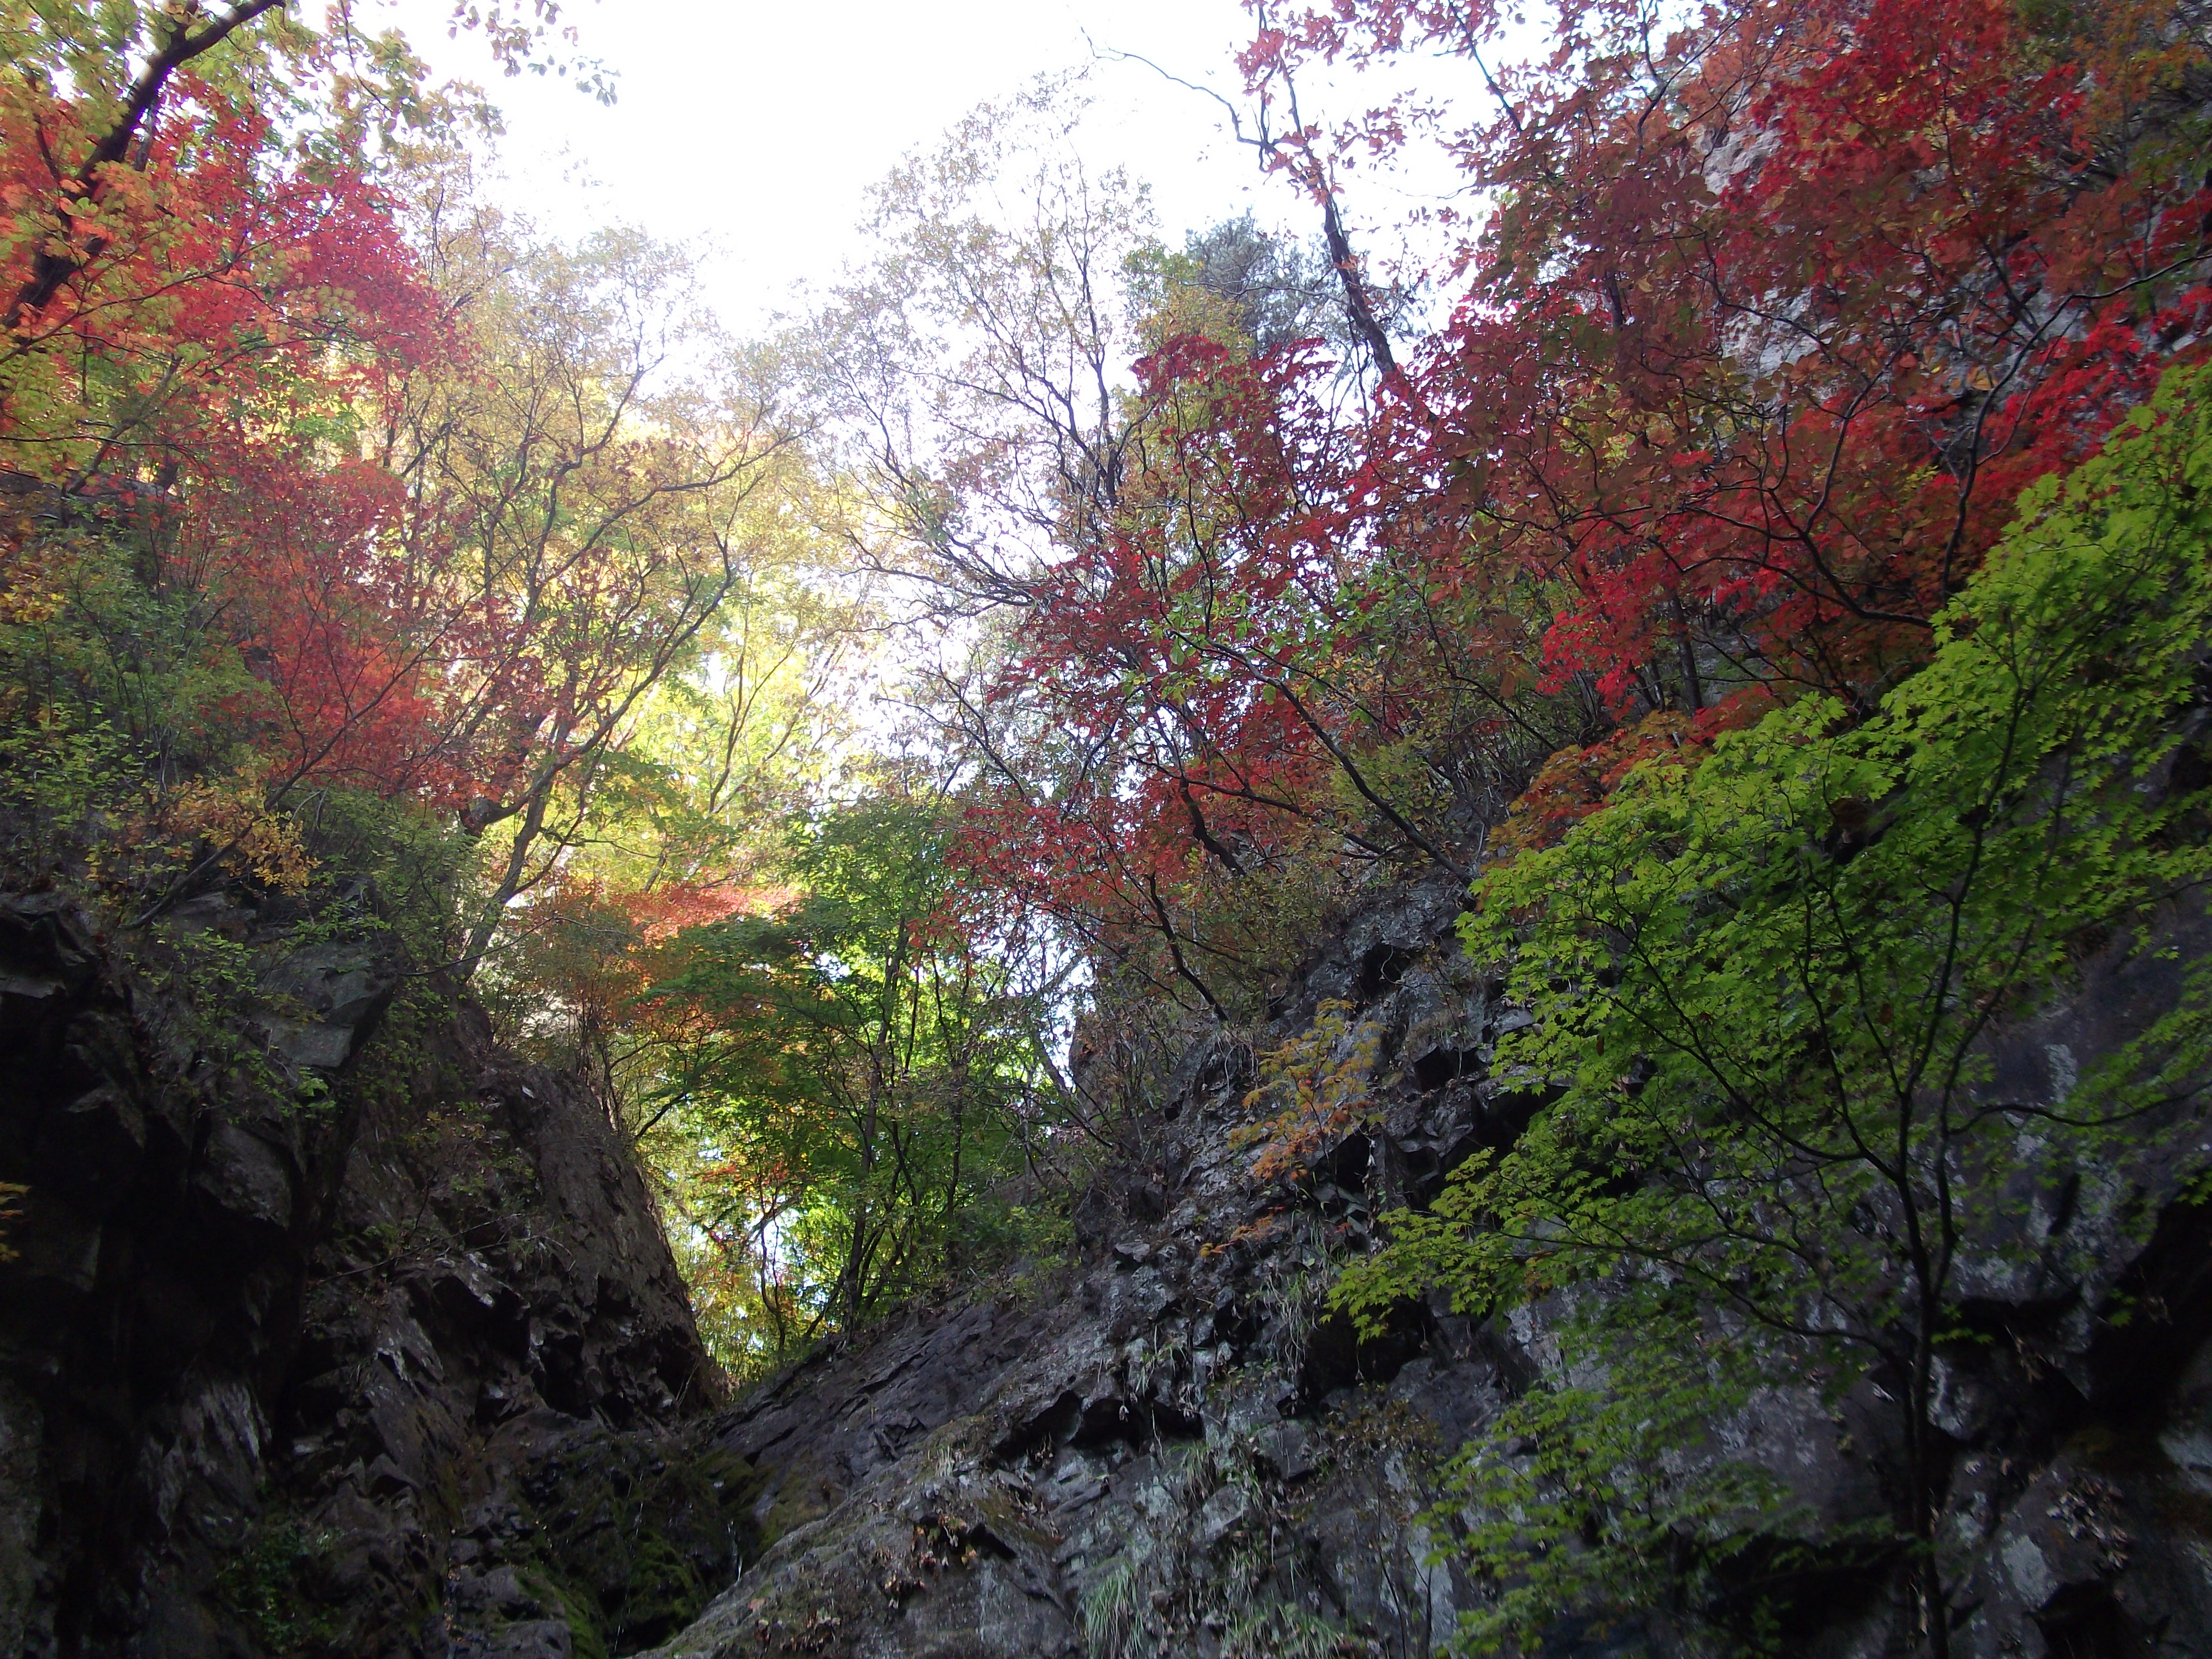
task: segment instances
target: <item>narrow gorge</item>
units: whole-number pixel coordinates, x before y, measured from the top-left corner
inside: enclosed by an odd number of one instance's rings
[[[831,1344],[766,1385],[725,1398],[635,1169],[582,1081],[503,1054],[465,1001],[403,1025],[386,1013],[406,966],[371,945],[259,948],[259,1022],[235,1031],[282,1078],[326,1077],[331,1104],[304,1120],[218,1060],[204,1020],[65,898],[15,896],[5,904],[6,1174],[24,1182],[7,1264],[6,1638],[23,1654],[569,1656],[1272,1654],[1427,1655],[1475,1596],[1430,1535],[1437,1458],[1545,1368],[1546,1309],[1485,1321],[1414,1301],[1369,1338],[1322,1302],[1333,1262],[1364,1247],[1382,1210],[1427,1200],[1472,1150],[1510,1144],[1542,1096],[1491,1066],[1498,1041],[1527,1018],[1472,970],[1452,931],[1461,896],[1437,880],[1377,895],[1304,963],[1265,1041],[1307,1029],[1322,1005],[1350,1009],[1341,1042],[1365,1054],[1380,1110],[1312,1150],[1285,1183],[1250,1178],[1254,1043],[1206,1036],[1181,1053],[1128,1147],[1078,1196],[1066,1259],[1017,1266],[1009,1284]],[[1954,1443],[1944,1548],[1967,1609],[1955,1652],[2193,1653],[2212,1638],[2203,1562],[2212,1486],[2212,1213],[2156,1162],[2082,1170],[2022,1158],[2019,1208],[1965,1265],[1981,1337],[1946,1374],[1939,1420]],[[1844,1656],[1889,1652],[1901,1614],[1890,1564],[1850,1534],[1893,1501],[1873,1379],[1838,1401],[1777,1386],[1712,1431],[1714,1454],[1749,1452],[1789,1489],[1786,1650]],[[2040,1098],[2141,1031],[2206,947],[2203,921],[2170,934],[2179,960],[2097,963],[2064,1002],[1993,1038],[1994,1088]],[[210,895],[186,919],[256,947],[283,919],[246,895]],[[1624,1633],[1562,1639],[1559,1654],[1675,1651],[1659,1607]]]
[[[2212,1638],[2212,0],[968,0],[802,10],[743,0],[0,0],[0,1659],[2191,1659]]]

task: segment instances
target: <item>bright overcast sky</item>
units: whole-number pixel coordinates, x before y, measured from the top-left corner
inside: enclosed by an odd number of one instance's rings
[[[1034,76],[1091,62],[1090,41],[1145,56],[1183,78],[1238,94],[1233,54],[1248,39],[1249,18],[1237,0],[850,0],[828,6],[732,0],[585,0],[563,9],[580,30],[580,48],[617,73],[619,100],[605,109],[562,82],[492,79],[480,46],[444,38],[449,0],[398,0],[394,9],[418,49],[442,72],[484,82],[507,115],[504,197],[548,230],[570,234],[617,220],[703,248],[713,304],[741,329],[785,304],[793,282],[829,276],[854,252],[864,191],[910,150],[927,147],[975,103],[1010,93]],[[1261,178],[1252,153],[1231,141],[1215,104],[1133,63],[1101,64],[1081,144],[1092,166],[1121,165],[1149,184],[1165,239],[1254,208],[1262,221],[1310,235],[1318,216],[1281,178]],[[1401,202],[1358,204],[1389,217]]]

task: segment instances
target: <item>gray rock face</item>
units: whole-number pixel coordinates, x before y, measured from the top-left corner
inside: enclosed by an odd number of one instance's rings
[[[757,1469],[756,1515],[775,1544],[655,1659],[726,1659],[763,1654],[898,1656],[1429,1655],[1483,1592],[1436,1553],[1433,1476],[1440,1459],[1553,1361],[1546,1307],[1478,1324],[1431,1306],[1406,1307],[1387,1338],[1365,1343],[1319,1306],[1335,1263],[1365,1245],[1375,1213],[1428,1199],[1472,1149],[1510,1143],[1543,1098],[1540,1084],[1492,1071],[1496,1040],[1527,1018],[1479,981],[1449,937],[1458,897],[1442,883],[1381,897],[1310,965],[1261,1046],[1307,1029],[1324,1000],[1352,1004],[1338,1058],[1370,1067],[1375,1110],[1315,1149],[1288,1189],[1258,1187],[1234,1133],[1248,1122],[1251,1052],[1209,1038],[1184,1055],[1148,1143],[1076,1206],[1080,1259],[997,1297],[914,1315],[863,1343],[820,1354],[716,1419],[713,1439]],[[2212,1216],[2179,1200],[2177,1174],[2154,1159],[2059,1171],[2017,1147],[2019,1200],[1977,1223],[1976,1314],[1995,1336],[1948,1354],[1937,1418],[1955,1444],[1945,1546],[1960,1654],[2077,1659],[2212,1653]],[[1894,1512],[1884,1451],[1892,1419],[1871,1378],[1838,1403],[1806,1388],[1776,1387],[1714,1430],[1711,1452],[1759,1464],[1795,1497],[1777,1532],[1801,1545],[1786,1651],[1863,1659],[1916,1650],[1899,1598],[1893,1561],[1824,1543]],[[1992,1040],[1991,1099],[2049,1099],[2156,1012],[2174,963],[2094,962],[2075,996]],[[1657,1609],[1641,1625],[1557,1632],[1553,1659],[1700,1651]],[[2166,939],[2186,962],[2209,942],[2177,933]]]
[[[647,1195],[601,1108],[575,1080],[518,1063],[495,1048],[480,1015],[453,1004],[378,1047],[402,964],[374,940],[289,948],[245,906],[218,895],[195,902],[178,925],[246,945],[259,964],[253,1005],[217,1018],[124,958],[62,897],[0,897],[0,1178],[26,1187],[0,1239],[15,1255],[0,1265],[0,1652],[47,1656],[568,1655],[636,1646],[675,1630],[751,1549],[749,1470],[688,1436],[715,1403],[714,1384]]]
[[[1326,996],[1358,1002],[1347,1050],[1371,1034],[1387,1127],[1336,1137],[1288,1191],[1261,1191],[1234,1139],[1255,1076],[1250,1049],[1209,1038],[1185,1055],[1150,1142],[1077,1206],[1082,1257],[996,1298],[913,1316],[862,1345],[820,1354],[717,1419],[713,1437],[757,1470],[757,1513],[774,1547],[657,1659],[786,1653],[994,1655],[1425,1653],[1447,1635],[1470,1589],[1431,1556],[1423,1479],[1437,1450],[1505,1396],[1496,1346],[1462,1319],[1414,1308],[1389,1338],[1368,1343],[1319,1310],[1334,1266],[1396,1194],[1425,1194],[1501,1115],[1479,1073],[1490,1037],[1487,994],[1444,945],[1457,902],[1442,885],[1400,896],[1362,919],[1310,972],[1279,1030],[1297,1030]]]
[[[1546,1097],[1542,1079],[1498,1074],[1496,1042],[1526,1018],[1456,953],[1449,883],[1379,895],[1320,948],[1254,1044],[1208,1036],[1182,1054],[1138,1138],[1074,1206],[1075,1254],[826,1350],[734,1405],[718,1400],[648,1199],[605,1115],[580,1084],[503,1056],[465,1007],[379,1036],[397,968],[355,944],[271,955],[258,977],[258,1069],[131,973],[64,901],[0,900],[0,1179],[21,1183],[0,1271],[0,1650],[45,1656],[1200,1656],[1211,1659],[1431,1653],[1485,1591],[1444,1557],[1433,1476],[1441,1459],[1557,1360],[1555,1306],[1480,1322],[1409,1304],[1372,1340],[1324,1311],[1326,1285],[1391,1206],[1425,1203],[1473,1150],[1510,1144]],[[2185,1194],[2197,1149],[2063,1168],[2025,1128],[1966,1245],[1974,1336],[1946,1353],[1935,1417],[1952,1445],[1942,1547],[1960,1656],[2100,1659],[2212,1652],[2212,1220]],[[1795,1545],[1789,1652],[1864,1659],[1911,1651],[1892,1558],[1829,1547],[1834,1535],[1894,1511],[1880,1377],[1838,1401],[1780,1384],[1712,1430],[1711,1454],[1753,1460],[1795,1494],[1772,1541]],[[2211,941],[2178,927],[2144,957],[2090,962],[2075,995],[1990,1039],[1989,1099],[2055,1104],[2099,1057],[2125,1043]],[[1320,1139],[1284,1180],[1259,1182],[1243,1142],[1259,1050],[1307,1033],[1325,1001],[1349,1005],[1332,1060],[1364,1073],[1373,1109]],[[1638,1623],[1557,1632],[1553,1659],[1694,1651],[1663,1608]],[[212,904],[190,921],[251,941],[251,924]]]
[[[396,963],[373,943],[328,943],[291,950],[278,957],[261,976],[258,986],[270,1006],[264,1019],[272,1047],[294,1066],[329,1072],[338,1071],[351,1060],[390,1004],[396,988]]]

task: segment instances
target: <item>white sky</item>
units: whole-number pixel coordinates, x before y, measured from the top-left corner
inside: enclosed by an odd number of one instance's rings
[[[581,50],[617,71],[619,100],[605,109],[562,82],[495,78],[478,43],[445,38],[450,0],[394,0],[393,10],[419,51],[442,73],[482,82],[507,113],[504,200],[556,234],[619,221],[700,250],[711,301],[726,323],[744,331],[787,302],[794,281],[825,278],[856,252],[864,191],[909,150],[926,147],[975,103],[1012,92],[1033,76],[1090,62],[1085,30],[1098,46],[1140,53],[1183,78],[1238,95],[1233,55],[1249,38],[1249,20],[1237,0],[846,0],[838,5],[766,3],[762,0],[571,0]],[[1164,240],[1254,208],[1262,222],[1310,236],[1319,216],[1283,179],[1261,177],[1252,152],[1231,140],[1218,106],[1137,64],[1101,64],[1082,146],[1092,166],[1122,165],[1150,184]],[[1364,175],[1353,205],[1359,219],[1394,218],[1407,199]]]

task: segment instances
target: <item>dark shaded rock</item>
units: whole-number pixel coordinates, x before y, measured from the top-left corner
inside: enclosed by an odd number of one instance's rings
[[[138,1175],[139,1161],[147,1146],[147,1127],[143,1112],[115,1086],[103,1084],[64,1107],[48,1112],[34,1131],[30,1165],[35,1186],[57,1190],[75,1208],[88,1215],[103,1216],[127,1194]]]
[[[1075,1260],[825,1346],[734,1405],[719,1400],[648,1196],[605,1114],[580,1080],[516,1061],[466,1005],[407,1006],[408,1044],[380,1071],[398,969],[367,945],[286,952],[220,894],[196,902],[189,923],[267,950],[253,1061],[225,1064],[189,1012],[149,992],[65,902],[0,899],[0,1179],[28,1182],[0,1279],[0,1644],[33,1655],[553,1656],[960,1655],[1428,1654],[1480,1592],[1437,1555],[1434,1474],[1443,1457],[1560,1362],[1560,1298],[1482,1320],[1410,1302],[1366,1337],[1324,1306],[1326,1285],[1393,1204],[1425,1202],[1477,1147],[1510,1146],[1552,1086],[1492,1069],[1498,1039],[1528,1019],[1455,952],[1456,884],[1439,878],[1376,896],[1321,945],[1253,1042],[1210,1033],[1139,1073],[1164,1092],[1073,1206]],[[1945,1348],[1935,1418],[1951,1445],[1940,1549],[1963,1656],[2143,1656],[2212,1651],[2212,1212],[2186,1187],[2211,1146],[2060,1168],[2023,1121],[1995,1205],[1962,1242],[1970,1328]],[[1894,1510],[1895,1412],[1874,1375],[1834,1399],[1811,1377],[1759,1394],[1689,1454],[1753,1462],[1786,1488],[1705,1613],[1778,1592],[1787,1651],[1875,1659],[1907,1643],[1894,1550],[1863,1542]],[[2212,940],[2175,925],[2146,953],[2090,959],[2072,996],[1991,1033],[1984,1104],[2060,1104],[2084,1070],[2133,1038]],[[1344,1049],[1372,1108],[1264,1183],[1244,1143],[1257,1061],[1335,996],[1355,1004]],[[1685,1651],[1672,1608],[1553,1632],[1555,1655]],[[284,1094],[313,1071],[330,1103],[303,1113]]]
[[[400,981],[401,963],[391,946],[380,939],[361,943],[327,943],[284,952],[261,976],[259,988],[270,1006],[262,1017],[272,1047],[294,1066],[334,1072],[351,1060],[389,1006]]]
[[[252,904],[218,891],[167,923],[183,939],[213,933],[260,954],[256,1007],[195,1006],[188,962],[151,937],[131,944],[162,969],[149,975],[63,896],[0,896],[0,1180],[27,1185],[0,1238],[15,1254],[0,1265],[0,1651],[56,1659],[598,1654],[637,1647],[678,1627],[754,1547],[750,1470],[697,1438],[716,1388],[647,1196],[606,1115],[580,1083],[501,1054],[479,1013],[424,985],[404,1052],[374,1048],[404,966],[380,939],[290,949]]]
[[[295,1176],[287,1150],[242,1123],[219,1119],[210,1125],[191,1184],[227,1224],[238,1230],[264,1229],[279,1237],[288,1232],[293,1221]]]

